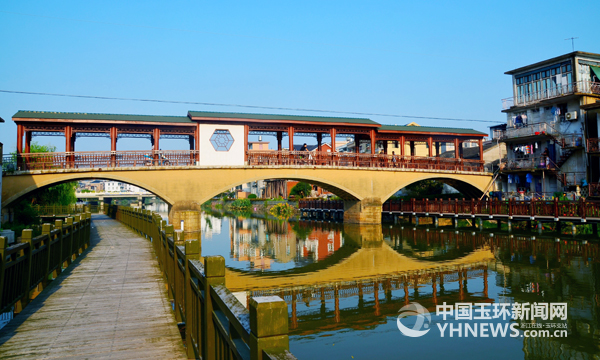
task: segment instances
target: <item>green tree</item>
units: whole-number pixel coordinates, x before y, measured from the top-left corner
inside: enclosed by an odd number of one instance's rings
[[[424,180],[408,185],[405,189],[408,197],[419,198],[426,197],[432,195],[438,195],[442,194],[444,184],[438,181],[434,180]]]
[[[291,189],[290,194],[290,196],[294,196],[298,197],[303,198],[310,196],[312,190],[312,186],[310,184],[303,182],[299,182]]]
[[[69,182],[43,188],[33,193],[28,197],[29,203],[33,204],[48,205],[69,205],[77,202],[76,193],[77,182]],[[30,153],[39,153],[56,152],[56,146],[50,144],[42,145],[34,141],[30,146]]]

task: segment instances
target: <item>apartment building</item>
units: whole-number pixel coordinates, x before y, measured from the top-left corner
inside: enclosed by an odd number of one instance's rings
[[[569,192],[577,196],[587,196],[590,182],[599,182],[600,171],[600,157],[591,155],[587,140],[595,139],[598,145],[598,107],[600,99],[600,54],[576,51],[505,72],[512,77],[513,96],[502,100],[503,110],[507,117],[506,128],[494,127],[493,132],[506,144],[507,160],[501,167],[501,190],[508,196],[551,198],[555,192]]]

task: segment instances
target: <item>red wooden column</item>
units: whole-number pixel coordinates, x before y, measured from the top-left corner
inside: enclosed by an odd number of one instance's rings
[[[72,135],[72,126],[68,125],[66,126],[65,127],[65,142],[66,140],[65,147],[65,152],[70,153],[73,151],[72,148],[72,143],[71,139]],[[71,167],[74,159],[71,155],[67,155],[66,159],[67,161],[67,167]]]
[[[17,124],[17,168],[20,170],[22,167],[22,158],[20,155],[23,151],[23,125],[19,124]]]
[[[159,128],[155,128],[153,131],[153,135],[154,143],[153,150],[157,151],[160,150],[159,142],[160,138],[160,130]]]
[[[400,156],[403,157],[404,157],[405,153],[405,138],[403,134],[400,138],[399,144],[400,152]]]
[[[331,128],[330,130],[331,144],[332,160],[332,164],[328,164],[331,165],[335,165],[336,163],[336,130],[335,128]]]
[[[66,140],[65,146],[65,150],[66,152],[70,152],[72,151],[71,147],[72,143],[71,141],[72,131],[72,127],[68,125],[68,126],[65,127],[65,142]]]
[[[355,153],[357,153],[357,155],[360,151],[360,144],[361,136],[357,134],[355,136]]]
[[[30,153],[31,151],[30,147],[31,145],[32,136],[32,132],[30,131],[25,131],[25,147],[24,152],[26,153]]]
[[[111,148],[111,165],[112,167],[116,166],[116,157],[117,143],[117,139],[118,135],[116,127],[112,127],[110,128]]]
[[[430,135],[427,140],[429,153],[429,157],[433,157],[433,145],[432,138]]]
[[[17,124],[17,153],[20,154],[23,152],[23,131],[24,133],[23,125],[19,124]]]
[[[455,155],[455,159],[459,159],[460,158],[459,147],[459,142],[458,138],[456,138],[454,139]]]
[[[293,126],[291,126],[288,128],[289,146],[289,151],[294,151],[294,145],[293,147],[294,141],[293,139],[294,135],[294,130]]]
[[[478,141],[479,149],[479,158],[481,162],[483,161],[483,140],[481,137]],[[480,170],[482,170],[483,164],[483,163],[480,163],[479,168],[480,166]]]
[[[371,154],[375,154],[376,150],[376,135],[375,130],[371,130],[370,133],[371,152]]]

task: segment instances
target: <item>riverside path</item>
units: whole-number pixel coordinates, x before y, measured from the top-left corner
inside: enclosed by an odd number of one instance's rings
[[[78,259],[4,328],[0,330],[0,359],[16,358],[49,359],[57,358],[132,359],[147,358],[166,359],[187,358],[176,322],[166,295],[165,284],[152,251],[151,243],[122,224],[103,215],[93,215],[91,245],[86,254]]]

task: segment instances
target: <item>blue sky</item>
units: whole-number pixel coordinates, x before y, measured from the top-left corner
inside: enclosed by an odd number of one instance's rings
[[[510,78],[504,71],[572,51],[569,37],[579,37],[575,43],[576,50],[600,53],[596,22],[575,13],[585,14],[597,7],[597,1],[579,1],[568,6],[564,1],[442,2],[364,1],[242,2],[174,1],[19,1],[0,4],[0,90],[7,90],[232,104],[484,120],[502,122],[501,99],[512,96]],[[54,97],[0,93],[0,116],[7,121],[1,125],[0,140],[8,152],[16,145],[16,127],[10,118],[19,110],[118,113],[162,115],[185,115],[188,110],[223,111],[348,116],[339,114],[257,109],[227,106],[210,106]],[[388,124],[404,124],[412,121],[429,126],[468,127],[487,132],[490,122],[447,121],[369,116],[373,120]],[[110,149],[109,139],[79,139],[75,147],[78,151]],[[149,140],[119,140],[119,149],[150,149]],[[65,149],[63,137],[36,138],[41,143],[54,143],[60,152]],[[175,141],[161,141],[162,149],[186,148],[186,144]]]

